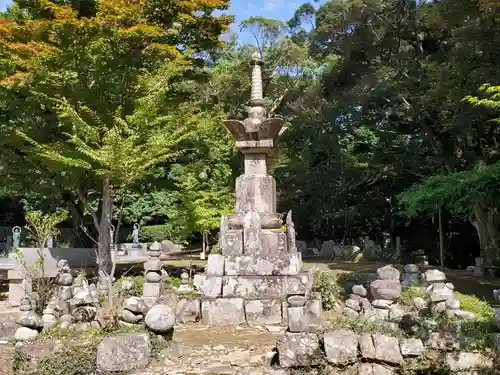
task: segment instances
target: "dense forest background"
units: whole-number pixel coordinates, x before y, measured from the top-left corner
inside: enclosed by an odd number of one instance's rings
[[[283,116],[288,127],[277,154],[270,161],[277,181],[280,213],[292,209],[299,238],[311,242],[332,239],[349,243],[367,235],[381,243],[400,235],[406,253],[424,249],[434,263],[438,260],[438,211],[442,212],[447,267],[462,267],[472,264],[475,256],[483,255],[487,263],[500,265],[500,235],[498,221],[500,174],[499,131],[500,85],[500,5],[491,0],[331,0],[322,5],[304,3],[287,23],[255,16],[238,25],[251,44],[242,43],[229,29],[232,20],[229,0],[53,0],[16,0],[0,18],[0,226],[23,225],[24,212],[35,209],[51,212],[62,208],[71,214],[65,225],[73,246],[98,244],[104,248],[109,241],[109,224],[126,229],[138,222],[145,240],[199,241],[203,237],[215,239],[221,213],[231,211],[234,201],[234,178],[241,173],[242,163],[222,122],[226,117],[244,118],[250,94],[250,55],[257,49],[264,55],[264,90],[269,114]]]

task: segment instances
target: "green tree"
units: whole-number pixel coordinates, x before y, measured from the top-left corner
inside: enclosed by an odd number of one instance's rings
[[[218,46],[220,35],[227,27],[232,17],[212,15],[214,10],[227,8],[227,1],[170,1],[159,3],[152,1],[125,2],[120,0],[101,0],[95,8],[86,3],[84,9],[76,2],[16,2],[17,6],[25,11],[30,19],[25,22],[5,21],[0,26],[0,73],[1,131],[9,152],[26,161],[23,165],[12,166],[6,156],[2,161],[6,167],[2,170],[6,175],[15,174],[27,163],[32,179],[52,180],[53,196],[71,196],[71,200],[84,206],[87,213],[91,214],[98,238],[100,264],[106,273],[110,270],[109,230],[113,196],[154,171],[158,164],[174,161],[182,152],[182,142],[196,125],[197,110],[189,100],[200,76],[196,59],[183,51],[200,52]],[[26,104],[19,106],[20,99]]]

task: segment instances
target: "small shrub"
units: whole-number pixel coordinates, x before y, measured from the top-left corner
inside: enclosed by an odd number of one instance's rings
[[[402,364],[398,372],[401,375],[450,375],[451,371],[446,363],[440,356],[440,352],[429,351],[418,357],[412,358],[406,358]]]
[[[399,302],[404,306],[406,306],[412,308],[413,306],[413,300],[418,297],[423,298],[425,297],[425,293],[422,287],[414,286],[408,286],[403,289],[400,298]]]
[[[30,369],[28,359],[25,355],[21,355],[15,356],[13,365],[14,375],[21,375],[26,374],[33,375],[64,375],[87,374],[93,374],[97,373],[96,363],[97,353],[97,347],[99,340],[96,338],[87,338],[84,340],[70,341],[60,349],[56,351],[49,356],[42,359],[38,364],[35,369]]]
[[[135,296],[139,297],[142,296],[144,283],[144,276],[131,276],[129,277],[123,277],[119,279],[115,282],[115,289],[125,297]],[[123,289],[122,285],[125,280],[130,280],[132,283],[132,288],[128,290]]]
[[[493,318],[493,310],[489,303],[485,301],[480,299],[473,295],[468,295],[457,292],[454,292],[455,296],[460,303],[460,308],[463,310],[473,312],[476,316],[478,322],[490,322]]]
[[[165,282],[166,285],[165,285],[167,289],[172,290],[177,290],[181,284],[182,280],[180,277],[169,277]],[[191,279],[190,282],[191,284]]]
[[[400,333],[383,324],[379,321],[374,320],[374,321],[358,319],[345,316],[343,315],[330,322],[332,324],[331,329],[329,326],[329,330],[348,329],[358,334],[362,334],[366,333],[371,334],[377,334],[375,333],[386,334],[392,336],[396,336]]]
[[[145,226],[141,228],[141,232],[140,236],[141,242],[153,242],[157,241],[160,242],[170,238],[172,233],[171,227],[167,225],[154,225],[152,226]]]
[[[465,350],[473,351],[478,350],[483,350],[486,348],[494,348],[494,343],[490,335],[490,327],[489,323],[485,322],[473,321],[467,321],[460,324],[460,335],[461,347]]]
[[[334,307],[336,302],[340,300],[341,289],[337,282],[337,274],[332,272],[320,271],[315,276],[312,291],[321,293],[322,303],[322,307],[326,310],[330,310]]]

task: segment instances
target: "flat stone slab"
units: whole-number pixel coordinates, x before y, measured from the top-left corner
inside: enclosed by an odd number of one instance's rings
[[[223,297],[252,298],[264,298],[273,299],[286,298],[287,294],[286,289],[286,276],[223,276],[223,282],[222,293]]]
[[[323,335],[324,347],[327,361],[335,365],[345,365],[350,363],[354,363],[357,359],[358,353],[358,335],[352,331],[344,329],[328,332]]]
[[[458,352],[452,353],[446,353],[446,361],[451,371],[463,371],[467,370],[490,369],[493,367],[493,361],[489,358],[487,358],[480,353]]]
[[[375,351],[375,359],[385,362],[393,364],[400,364],[403,360],[400,350],[399,342],[397,338],[378,334],[372,335]]]
[[[282,315],[282,300],[250,300],[245,302],[245,314],[247,323],[251,326],[254,325],[281,325],[283,320]]]
[[[227,256],[225,260],[225,275],[232,276],[259,275],[263,276],[268,275],[298,275],[302,266],[302,262],[298,253],[293,253],[277,252],[273,254],[265,256],[252,255],[252,254],[236,256]]]
[[[150,344],[148,334],[135,333],[137,334],[126,334],[104,338],[98,346],[97,351],[97,368],[101,371],[105,372],[124,371],[128,371],[147,366],[150,358]]]
[[[310,286],[309,273],[292,276],[224,276],[222,283],[222,297],[231,297],[253,299],[281,299],[285,298],[289,295],[305,295]]]
[[[285,332],[283,336],[278,340],[277,345],[280,366],[286,368],[302,366],[310,366],[319,364],[323,357],[322,352],[320,348],[318,336],[312,333],[297,333]]]
[[[219,298],[212,300],[208,300],[202,301],[202,323],[209,326],[237,326],[245,323],[244,303],[242,298]]]
[[[201,296],[208,298],[215,298],[220,297],[222,293],[222,289],[223,279],[221,276],[211,276],[200,274],[196,274],[194,277],[193,282],[196,289]]]

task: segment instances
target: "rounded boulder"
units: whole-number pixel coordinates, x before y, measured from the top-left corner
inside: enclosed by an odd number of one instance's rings
[[[395,301],[400,297],[401,293],[401,284],[399,280],[376,280],[370,284],[370,290],[372,295],[374,299],[386,300]]]
[[[164,305],[159,304],[152,307],[147,313],[145,317],[145,322],[146,326],[154,332],[159,333],[166,333],[172,329],[175,323],[175,314],[170,306]]]

